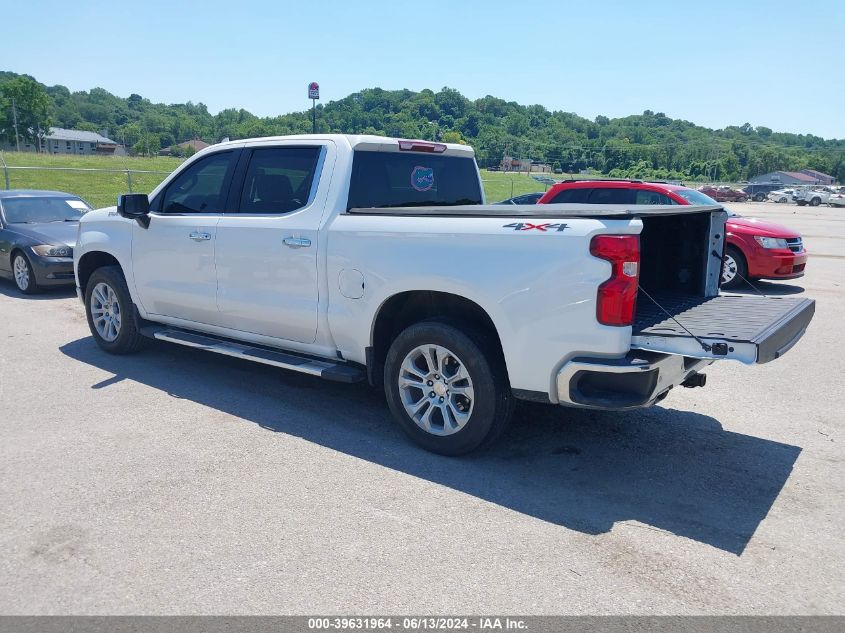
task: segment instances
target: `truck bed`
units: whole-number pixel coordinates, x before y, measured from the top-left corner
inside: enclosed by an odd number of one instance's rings
[[[427,216],[456,217],[504,217],[595,218],[624,218],[663,215],[682,215],[718,211],[724,208],[720,205],[638,205],[564,204],[521,205],[488,205],[481,205],[390,207],[350,208],[346,213],[352,215],[408,216],[414,217]]]

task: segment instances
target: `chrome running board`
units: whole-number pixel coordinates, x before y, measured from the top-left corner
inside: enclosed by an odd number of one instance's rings
[[[359,382],[365,379],[365,372],[359,368],[340,361],[336,362],[327,359],[303,356],[261,347],[252,346],[231,340],[164,326],[152,326],[141,327],[141,334],[150,338],[238,358],[250,361],[316,376],[333,381],[349,383]]]

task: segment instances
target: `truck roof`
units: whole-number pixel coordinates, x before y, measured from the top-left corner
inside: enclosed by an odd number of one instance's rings
[[[474,156],[474,151],[471,146],[452,143],[444,143],[437,141],[429,141],[418,139],[403,139],[373,135],[333,134],[307,134],[261,137],[235,140],[210,146],[207,150],[213,151],[222,147],[261,144],[276,141],[300,140],[304,142],[330,140],[342,145],[346,145],[353,150],[357,149],[371,151],[399,151],[399,142],[403,141],[428,145],[444,146],[446,150],[438,153],[449,155]]]

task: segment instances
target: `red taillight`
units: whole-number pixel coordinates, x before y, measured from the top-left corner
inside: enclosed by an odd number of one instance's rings
[[[591,240],[590,253],[594,256],[609,261],[612,266],[611,277],[599,286],[597,296],[596,317],[601,324],[615,326],[627,326],[633,323],[637,293],[640,256],[639,235],[598,235]]]
[[[407,140],[399,140],[399,149],[402,151],[411,151],[435,153],[440,153],[445,152],[447,148],[445,144],[427,142],[423,141]]]

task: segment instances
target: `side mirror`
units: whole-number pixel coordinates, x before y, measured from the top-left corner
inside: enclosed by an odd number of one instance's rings
[[[137,220],[148,216],[150,210],[149,205],[149,200],[147,194],[123,194],[118,197],[117,211],[120,216],[129,219]]]

